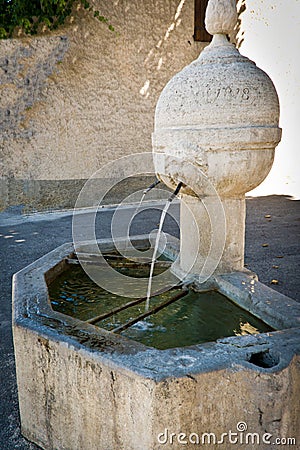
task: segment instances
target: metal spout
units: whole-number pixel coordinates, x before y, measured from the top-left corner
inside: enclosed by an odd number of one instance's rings
[[[147,188],[143,191],[143,194],[146,194],[156,186],[160,183],[160,180],[157,180],[153,183]]]
[[[172,202],[175,197],[176,197],[183,185],[182,181],[181,183],[180,181],[176,188],[174,192],[171,195],[168,200],[170,202]]]

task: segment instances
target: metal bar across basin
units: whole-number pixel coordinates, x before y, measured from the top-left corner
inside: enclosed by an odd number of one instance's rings
[[[109,317],[119,312],[136,305],[140,303],[141,303],[147,299],[146,295],[145,297],[139,298],[135,300],[128,302],[125,304],[115,308],[107,312],[94,317],[87,320],[85,322],[90,324],[94,324],[99,321]],[[169,287],[159,290],[152,294],[152,297],[161,294],[167,290],[175,289],[176,288],[180,288],[181,285],[177,285],[175,286]]]
[[[124,324],[119,326],[112,330],[111,331],[115,333],[118,333],[128,328],[143,319],[151,315],[156,313],[160,310],[179,299],[187,295],[188,291],[189,290],[183,290],[183,291],[179,293],[170,299],[169,299],[165,301],[159,305],[143,313],[136,317],[136,318],[132,319]]]
[[[65,258],[65,260],[68,264],[77,265],[82,265],[86,264],[87,265],[102,266],[106,267],[106,262],[104,261],[98,261],[94,259],[88,259],[84,260],[82,259],[80,260],[72,258]],[[134,260],[130,261],[122,261],[121,258],[112,258],[114,261],[114,267],[136,268],[136,263]],[[170,267],[172,263],[168,261],[157,261],[156,266],[164,268],[168,268]],[[147,261],[137,261],[141,264],[150,265],[152,261],[145,260]]]

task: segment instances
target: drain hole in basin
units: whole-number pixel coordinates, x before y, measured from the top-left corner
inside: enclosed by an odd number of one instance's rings
[[[267,351],[257,352],[259,353],[253,353],[248,361],[253,364],[259,367],[266,368],[271,368],[276,366],[279,362],[279,358],[277,355],[271,354],[270,354],[269,350],[265,350]]]

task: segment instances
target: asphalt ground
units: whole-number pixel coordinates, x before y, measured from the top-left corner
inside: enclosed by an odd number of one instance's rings
[[[1,348],[0,361],[0,450],[35,449],[39,448],[22,437],[20,427],[11,322],[12,275],[35,260],[63,243],[72,241],[72,215],[68,213],[46,213],[24,217],[18,208],[12,208],[0,214],[0,253],[1,269],[0,278],[1,282],[0,301],[0,344]],[[245,264],[247,268],[257,273],[260,281],[282,293],[300,301],[299,270],[299,248],[300,202],[286,196],[267,196],[269,197],[247,198],[246,240],[245,245]],[[147,234],[158,226],[160,210],[152,210],[138,214],[132,226],[131,234]],[[112,209],[104,208],[97,217],[97,238],[110,238],[110,224],[113,213]],[[178,236],[179,230],[175,220],[168,218],[164,227],[165,231]],[[179,215],[174,204],[175,215]]]

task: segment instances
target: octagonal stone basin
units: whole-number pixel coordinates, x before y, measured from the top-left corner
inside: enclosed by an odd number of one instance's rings
[[[248,431],[257,444],[264,441],[266,431],[274,438],[282,436],[297,436],[300,415],[298,397],[299,391],[300,305],[291,299],[259,283],[254,275],[246,271],[217,276],[210,281],[209,286],[261,319],[277,331],[254,335],[229,337],[212,342],[186,347],[159,350],[55,311],[51,308],[47,285],[65,269],[67,260],[74,252],[73,244],[64,244],[14,275],[13,286],[13,330],[22,434],[45,449],[142,449],[195,448],[195,443],[221,442],[225,433],[240,431],[246,440]],[[131,239],[136,248],[145,248],[149,243],[147,236],[136,236]],[[110,240],[100,240],[99,245],[102,252],[111,251],[115,244]],[[176,255],[176,247],[174,243],[166,249],[169,257]],[[82,251],[87,251],[87,244],[82,244]],[[240,429],[242,421],[247,429]]]

